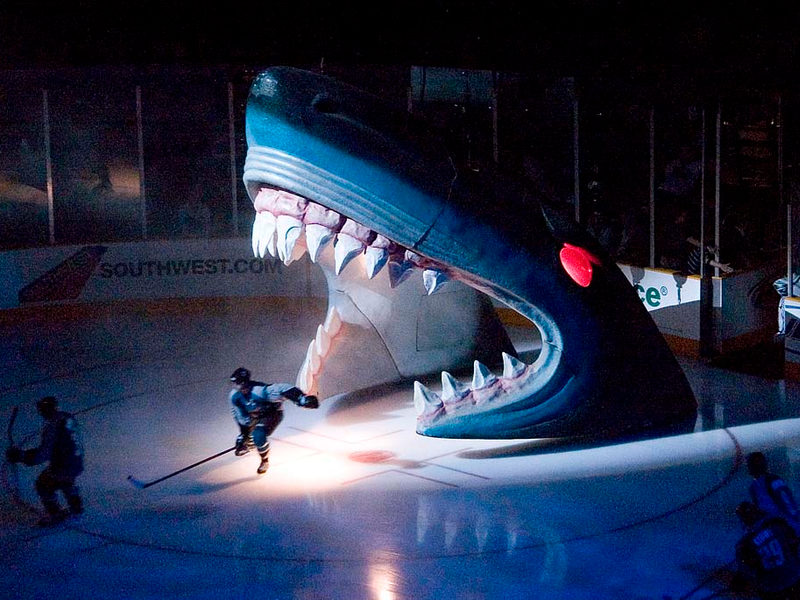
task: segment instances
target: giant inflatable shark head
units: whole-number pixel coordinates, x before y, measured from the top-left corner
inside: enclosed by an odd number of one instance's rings
[[[520,178],[484,170],[460,169],[431,127],[374,96],[327,77],[293,68],[276,67],[259,74],[251,88],[246,117],[248,151],[243,178],[257,213],[252,243],[256,254],[273,253],[288,263],[306,251],[314,262],[328,252],[330,293],[346,291],[348,286],[337,282],[349,263],[361,262],[366,286],[382,272],[391,288],[398,288],[410,272],[420,272],[428,294],[438,290],[444,281],[457,281],[504,304],[538,327],[542,341],[540,353],[530,364],[519,359],[502,335],[491,329],[478,343],[502,352],[503,375],[496,375],[476,359],[469,385],[444,372],[440,392],[415,381],[416,431],[422,435],[453,438],[521,438],[568,437],[597,439],[620,436],[684,432],[695,424],[696,401],[681,369],[629,282],[592,237],[564,212],[537,199]],[[387,296],[348,293],[349,299],[361,298],[360,317]],[[306,364],[297,382],[308,391],[312,384]],[[340,317],[329,309],[327,329]],[[395,329],[416,328],[418,324],[397,323]],[[430,361],[428,372],[448,361]],[[403,354],[403,348],[391,350],[396,358]],[[426,372],[425,365],[416,365],[416,373]],[[403,307],[421,299],[402,300]],[[387,318],[384,309],[372,311]]]

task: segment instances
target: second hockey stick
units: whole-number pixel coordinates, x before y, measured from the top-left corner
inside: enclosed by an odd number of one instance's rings
[[[16,465],[12,464],[10,461],[6,460],[5,469],[6,467],[5,477],[12,499],[17,502],[21,502],[18,487],[18,475]],[[14,426],[19,410],[19,406],[13,406],[12,413],[7,428],[7,450],[15,446],[13,431]]]

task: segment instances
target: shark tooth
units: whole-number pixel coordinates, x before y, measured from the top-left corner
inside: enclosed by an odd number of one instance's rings
[[[255,257],[259,257],[259,252],[258,252],[260,237],[260,231],[263,218],[261,213],[256,212],[256,214],[252,229],[251,236],[251,241],[253,254]]]
[[[342,323],[341,318],[336,308],[331,308],[326,317],[325,323],[323,327],[331,338],[335,337],[341,329]]]
[[[525,363],[504,352],[502,354],[504,367],[502,377],[506,379],[513,379],[518,377],[524,373],[527,367]]]
[[[308,348],[306,357],[306,361],[309,367],[310,372],[314,375],[318,374],[321,367],[321,362],[320,357],[316,350],[315,341],[312,340]]]
[[[333,237],[335,232],[331,229],[323,225],[317,224],[308,224],[305,228],[308,250],[311,261],[316,263],[321,252]]]
[[[254,228],[253,236],[258,238],[258,256],[263,258],[268,251],[273,258],[276,254],[275,242],[276,218],[271,212],[267,211],[259,212]],[[258,225],[258,232],[256,235],[256,225]]]
[[[318,326],[314,342],[315,342],[317,352],[321,358],[326,357],[330,349],[331,341],[331,337],[321,324]]]
[[[474,390],[479,390],[490,386],[497,381],[497,377],[483,364],[476,360],[474,362],[474,370],[471,388]]]
[[[440,288],[445,282],[449,280],[448,276],[438,270],[432,269],[425,269],[423,272],[423,283],[428,295],[432,294]]]
[[[365,250],[365,265],[367,277],[372,280],[377,274],[384,267],[388,260],[389,256],[389,252],[387,249],[370,246]]]
[[[413,272],[414,266],[406,260],[397,261],[392,255],[388,262],[389,275],[391,288],[396,288],[406,280]]]
[[[414,381],[414,403],[416,412],[419,417],[429,417],[433,415],[437,412],[442,409],[443,405],[441,398],[418,381]]]
[[[292,216],[283,214],[277,217],[277,245],[278,257],[287,265],[291,262],[292,254],[296,243],[302,233],[303,229],[302,221]]]
[[[335,272],[338,276],[351,260],[363,252],[365,248],[365,244],[359,240],[347,234],[341,232],[337,234],[334,248],[335,262]]]
[[[311,393],[314,387],[315,382],[307,360],[303,364],[297,376],[296,383],[295,385],[305,394]]]
[[[461,383],[450,374],[450,373],[443,371],[441,375],[442,383],[442,401],[448,403],[462,399],[469,393],[470,388]]]

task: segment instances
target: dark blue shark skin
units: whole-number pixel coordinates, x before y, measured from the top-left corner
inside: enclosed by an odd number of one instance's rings
[[[596,241],[566,213],[537,199],[523,181],[505,173],[458,169],[432,128],[403,111],[390,108],[381,99],[319,74],[278,66],[261,73],[253,82],[247,108],[248,152],[244,180],[252,199],[262,184],[282,188],[339,212],[410,250],[453,277],[500,300],[537,325],[542,335],[544,349],[535,367],[538,374],[522,396],[452,411],[436,410],[417,422],[417,433],[434,437],[503,439],[563,437],[597,439],[690,432],[696,420],[697,403],[682,370],[631,285]],[[593,257],[591,282],[583,288],[567,273],[559,257],[566,244],[580,248]]]

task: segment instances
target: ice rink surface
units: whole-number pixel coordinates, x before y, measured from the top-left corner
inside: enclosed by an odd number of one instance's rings
[[[19,446],[36,445],[40,423],[33,403],[43,395],[57,395],[63,409],[76,413],[82,425],[88,467],[80,479],[86,514],[54,528],[38,528],[39,506],[32,485],[40,469],[2,466],[0,593],[1,598],[373,599],[636,599],[750,597],[722,592],[730,580],[735,544],[742,532],[733,511],[747,497],[748,477],[741,460],[746,453],[761,449],[796,491],[800,456],[800,390],[791,382],[680,358],[701,406],[695,434],[598,446],[531,440],[445,440],[420,437],[414,431],[413,382],[407,381],[326,398],[317,411],[286,404],[284,420],[272,437],[271,470],[264,476],[256,475],[257,453],[239,457],[228,454],[145,489],[132,487],[127,476],[150,482],[232,446],[237,433],[228,404],[228,374],[243,365],[264,382],[293,381],[325,309],[302,302],[236,300],[200,304],[112,305],[44,319],[28,313],[0,324],[0,413],[4,430],[15,404],[21,408],[13,433]],[[528,330],[511,332],[518,349],[530,352],[537,344]]]

